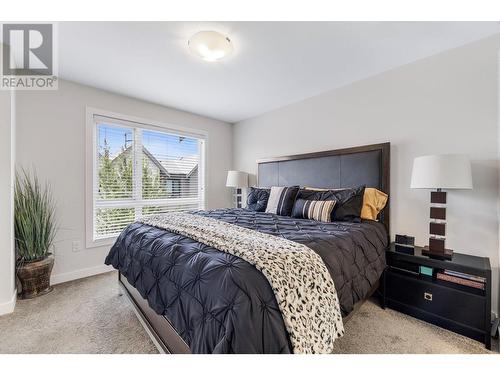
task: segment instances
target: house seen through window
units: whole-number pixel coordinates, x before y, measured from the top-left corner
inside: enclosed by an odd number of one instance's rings
[[[186,135],[178,132],[160,129],[156,130],[138,124],[98,117],[95,120],[95,145],[93,209],[94,215],[93,240],[117,236],[125,226],[127,226],[141,216],[174,211],[183,211],[204,208],[203,173],[203,154],[204,140],[200,137]]]

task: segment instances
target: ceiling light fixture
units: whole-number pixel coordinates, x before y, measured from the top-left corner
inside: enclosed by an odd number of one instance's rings
[[[233,47],[230,39],[222,34],[214,31],[200,31],[191,37],[188,42],[188,46],[192,53],[206,61],[213,62],[218,61],[228,56],[233,51]]]

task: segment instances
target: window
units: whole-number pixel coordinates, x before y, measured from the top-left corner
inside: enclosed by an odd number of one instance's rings
[[[91,162],[92,168],[90,182],[92,207],[87,211],[92,217],[87,222],[91,227],[87,232],[87,246],[98,245],[111,242],[125,227],[141,216],[160,213],[198,209],[204,209],[204,150],[205,136],[124,119],[92,113],[90,117],[91,149]]]

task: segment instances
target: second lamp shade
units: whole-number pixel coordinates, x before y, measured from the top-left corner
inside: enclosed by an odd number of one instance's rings
[[[248,187],[248,174],[245,172],[230,170],[227,175],[226,186],[228,187],[243,188]]]

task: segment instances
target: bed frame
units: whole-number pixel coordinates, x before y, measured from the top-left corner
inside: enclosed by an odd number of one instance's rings
[[[363,185],[376,188],[388,194],[390,193],[390,142],[371,145],[303,154],[262,159],[257,161],[257,173],[258,186],[289,186],[296,185],[323,188],[342,188]],[[124,294],[129,298],[140,321],[160,352],[175,354],[187,354],[191,352],[188,346],[175,330],[166,317],[158,314],[149,307],[148,303],[123,275],[119,274],[119,283]],[[388,236],[390,227],[389,202],[379,216],[379,220],[386,226]],[[378,288],[378,282],[372,289],[366,298],[356,304],[353,310],[343,321],[347,321],[359,308]]]

